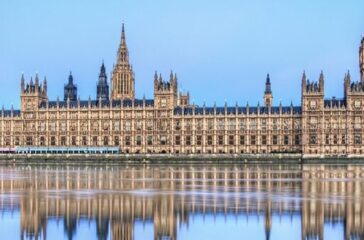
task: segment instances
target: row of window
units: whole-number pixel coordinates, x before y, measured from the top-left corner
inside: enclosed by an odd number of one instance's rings
[[[347,142],[346,135],[335,135],[331,136],[329,135],[325,135],[325,144],[328,145],[332,144],[335,145],[340,145],[338,144],[345,145]],[[362,143],[362,136],[359,132],[359,134],[354,134],[353,141],[354,145],[361,145]],[[318,138],[317,134],[310,134],[309,137],[309,143],[310,145],[314,145],[318,144]]]
[[[236,139],[239,145],[269,145],[267,144],[276,145],[290,145],[291,137],[287,135],[280,137],[277,135],[272,135],[269,142],[268,136],[264,135],[259,137],[254,135],[250,136],[240,135],[237,140],[234,135],[228,135],[226,139],[224,135],[218,135],[215,139],[211,134],[205,137],[205,145],[211,146],[215,144],[218,145],[236,145]],[[47,144],[45,136],[40,136],[38,145],[43,146],[49,145],[53,146],[58,145],[64,146],[69,145],[75,146],[80,145],[86,146],[89,145],[88,138],[87,136],[82,136],[78,144],[76,136],[71,136],[68,144],[66,136],[61,136],[58,143],[55,136],[51,136]],[[114,136],[111,143],[110,137],[106,136],[102,137],[96,136],[92,136],[90,140],[93,146],[104,145],[102,146],[113,145],[120,146],[120,136]],[[194,144],[199,146],[203,145],[203,136],[201,135],[195,136],[195,140],[193,144],[192,136],[185,136],[182,142],[182,137],[178,135],[174,137],[174,145],[178,146],[183,144],[187,146]],[[160,136],[158,143],[161,145],[165,145],[169,144],[169,140],[167,136]],[[131,136],[124,136],[124,146],[132,146],[132,140]],[[139,146],[143,145],[143,137],[139,135],[135,137],[135,145]],[[145,145],[153,145],[154,140],[153,136],[149,135],[144,139],[146,140]],[[26,145],[30,146],[36,144],[33,137],[26,137]],[[295,135],[293,140],[295,145],[301,145],[301,139],[299,135]]]

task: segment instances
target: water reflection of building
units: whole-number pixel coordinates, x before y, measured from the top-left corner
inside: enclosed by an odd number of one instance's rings
[[[94,167],[81,167],[57,168],[38,167],[31,169],[0,168],[0,193],[21,193],[19,201],[7,202],[6,198],[0,198],[0,207],[9,206],[20,209],[21,219],[21,237],[32,236],[36,239],[46,235],[47,219],[52,218],[62,219],[67,238],[71,240],[77,230],[77,221],[82,218],[96,220],[96,231],[99,239],[106,239],[109,234],[112,239],[133,239],[135,221],[152,222],[154,226],[154,239],[177,239],[178,224],[188,224],[189,216],[196,214],[253,214],[263,216],[264,220],[266,238],[269,239],[274,215],[301,215],[302,239],[316,238],[324,239],[324,224],[338,222],[344,225],[346,239],[356,236],[363,236],[364,222],[363,200],[360,195],[364,185],[360,180],[364,173],[364,168],[356,167],[335,167],[311,166],[293,169],[286,167],[232,167],[196,166],[194,167],[167,167],[163,168],[151,167],[112,167],[105,169]],[[281,199],[282,194],[287,197]],[[183,190],[184,194],[179,194]]]
[[[323,231],[325,223],[335,223],[340,222],[344,224],[344,234],[343,239],[364,239],[364,213],[363,209],[364,203],[364,199],[361,195],[364,189],[364,183],[361,181],[364,176],[364,168],[359,166],[337,167],[319,166],[313,167],[304,167],[302,186],[302,194],[307,199],[302,202],[302,234],[304,238],[317,237],[324,240],[324,235]],[[342,198],[347,198],[344,202]]]

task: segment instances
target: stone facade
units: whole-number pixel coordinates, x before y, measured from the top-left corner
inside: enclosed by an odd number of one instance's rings
[[[270,78],[268,74],[263,98],[264,102],[263,106],[210,106],[190,104],[189,93],[179,93],[177,76],[172,72],[168,80],[164,80],[161,74],[155,73],[154,80],[154,99],[135,99],[134,74],[129,58],[125,35],[125,30],[123,25],[121,41],[117,56],[117,62],[112,72],[110,100],[108,94],[109,89],[104,63],[101,67],[96,99],[80,100],[68,92],[64,100],[49,101],[47,95],[47,79],[40,85],[38,75],[26,85],[23,75],[21,81],[21,110],[2,110],[0,121],[0,147],[31,146],[120,146],[122,153],[232,153],[236,154],[247,153],[276,153],[281,152],[334,155],[359,155],[364,153],[363,139],[364,97],[364,63],[364,37],[359,51],[361,80],[353,83],[349,72],[344,76],[344,97],[340,99],[324,99],[324,73],[320,74],[318,81],[309,81],[303,72],[302,81],[301,106],[274,106]],[[78,88],[69,88],[76,92]],[[72,86],[75,87],[72,77]]]

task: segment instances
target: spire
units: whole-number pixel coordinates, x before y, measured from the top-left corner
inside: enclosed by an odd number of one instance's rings
[[[99,82],[101,81],[105,81],[107,80],[106,69],[104,63],[104,62],[103,60],[101,67],[100,67]]]
[[[170,77],[170,81],[173,81],[174,80],[173,71],[171,69]]]
[[[271,88],[270,77],[268,73],[267,76],[265,86],[265,94],[267,94],[271,93]]]
[[[122,23],[122,31],[121,44],[124,46],[126,46],[126,42],[125,31],[124,23]]]
[[[306,82],[307,79],[306,74],[304,69],[302,77],[302,82]]]
[[[111,97],[113,100],[130,99],[135,99],[135,76],[131,65],[129,61],[129,55],[126,43],[125,31],[124,22],[122,25],[121,41],[118,49],[117,56],[116,64],[114,65],[112,74],[111,79]]]
[[[347,79],[350,83],[351,79],[350,71],[348,70],[347,74],[346,77],[347,75]]]
[[[38,73],[36,73],[35,80],[35,85],[38,86],[39,86],[39,80]]]
[[[123,63],[128,63],[129,65],[128,55],[128,51],[126,43],[126,38],[125,33],[124,22],[122,25],[122,29],[121,40],[118,52],[118,64]]]
[[[73,84],[73,80],[72,71],[70,71],[69,78],[68,77],[68,82],[69,84]]]
[[[47,80],[45,75],[43,83],[43,90],[46,94],[47,90]]]
[[[322,69],[321,71],[319,81],[323,81],[324,79],[324,75]]]
[[[21,90],[23,93],[25,86],[25,84],[24,73],[22,73],[21,80]]]
[[[321,71],[319,79],[319,91],[323,92],[324,90],[324,76],[323,71]]]

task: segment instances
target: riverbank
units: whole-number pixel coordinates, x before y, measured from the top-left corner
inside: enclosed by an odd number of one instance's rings
[[[319,155],[305,156],[301,154],[190,154],[188,155],[176,154],[107,154],[45,154],[5,154],[0,156],[0,163],[55,163],[59,164],[64,163],[107,163],[130,164],[349,164],[364,164],[364,156],[323,156]]]

